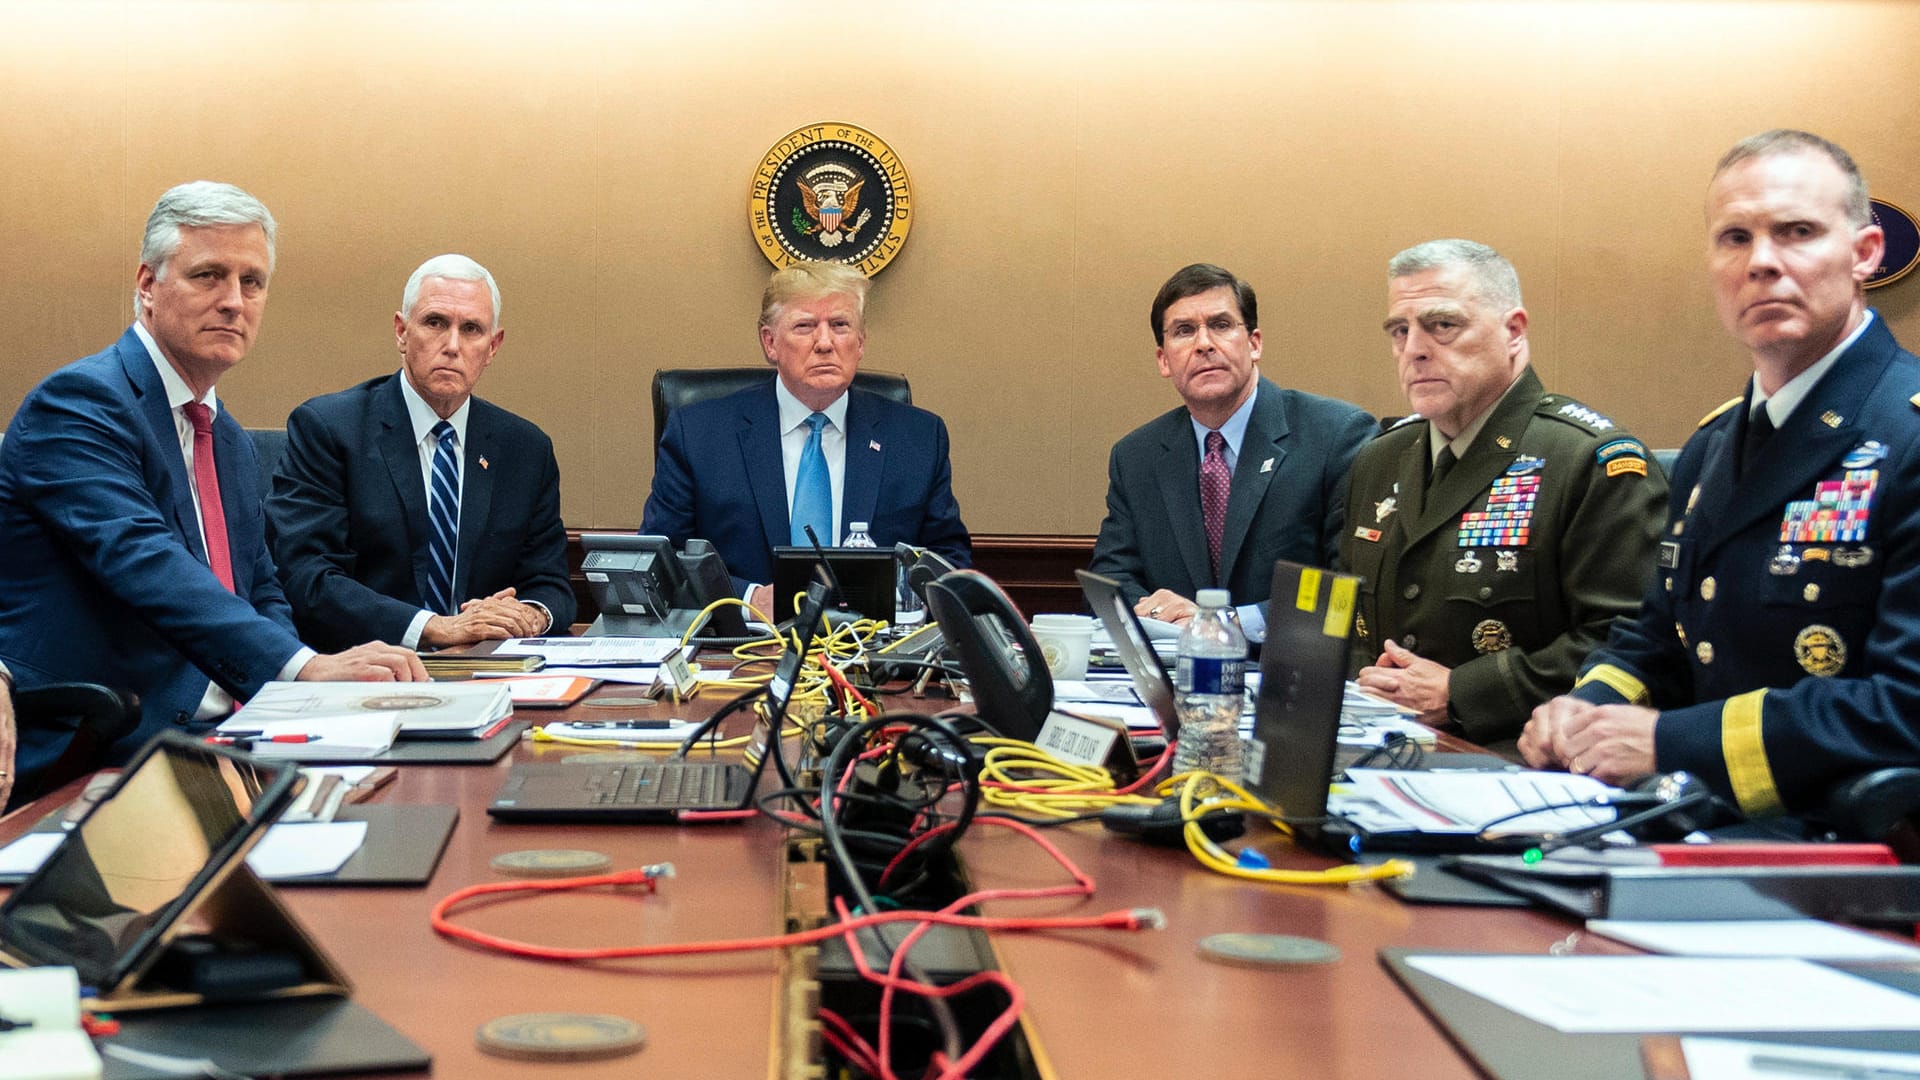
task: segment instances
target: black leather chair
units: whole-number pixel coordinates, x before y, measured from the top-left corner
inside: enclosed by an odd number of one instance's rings
[[[658,369],[651,387],[656,448],[663,436],[670,412],[680,406],[718,398],[759,385],[776,376],[773,369],[764,364],[754,367]],[[907,377],[897,373],[866,369],[856,372],[853,387],[876,393],[902,404],[913,404]]]
[[[246,433],[252,438],[258,461],[261,497],[271,494],[273,474],[288,445],[288,438],[284,428],[246,428]]]
[[[36,777],[32,786],[16,783],[7,806],[22,805],[100,767],[106,751],[113,743],[131,733],[140,723],[140,703],[136,695],[89,683],[57,683],[12,693],[16,719],[18,725],[60,729],[69,735],[67,746],[55,762]]]

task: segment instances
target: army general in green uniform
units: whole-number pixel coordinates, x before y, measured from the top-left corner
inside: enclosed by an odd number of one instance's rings
[[[1409,403],[1416,413],[1363,448],[1351,469],[1340,555],[1344,567],[1364,577],[1354,659],[1361,685],[1417,712],[1431,724],[1457,723],[1467,737],[1483,744],[1516,737],[1534,706],[1569,690],[1587,654],[1605,640],[1614,616],[1635,614],[1653,570],[1668,485],[1642,443],[1604,416],[1564,396],[1546,393],[1529,365],[1528,319],[1513,266],[1493,249],[1469,240],[1434,240],[1400,253],[1389,262],[1389,314],[1385,326]]]

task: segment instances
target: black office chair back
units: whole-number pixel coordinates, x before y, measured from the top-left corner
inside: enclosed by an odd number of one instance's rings
[[[763,364],[753,367],[658,369],[652,381],[652,400],[656,448],[663,437],[669,415],[678,407],[721,397],[763,384],[775,377],[773,369]],[[856,373],[853,384],[855,388],[875,393],[902,404],[913,404],[907,376],[892,372],[863,369]]]
[[[256,453],[260,485],[259,489],[262,499],[271,494],[273,474],[288,445],[288,438],[284,428],[246,428],[246,432],[252,440]]]
[[[18,725],[58,729],[69,734],[67,745],[51,766],[15,785],[7,806],[19,806],[103,766],[112,744],[132,733],[141,721],[138,696],[92,683],[58,683],[14,692],[13,701]]]

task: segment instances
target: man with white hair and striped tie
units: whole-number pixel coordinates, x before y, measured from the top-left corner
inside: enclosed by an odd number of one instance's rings
[[[269,532],[281,578],[303,639],[317,643],[370,637],[408,647],[447,647],[567,629],[576,609],[567,573],[557,464],[550,439],[532,423],[472,395],[504,340],[499,289],[487,269],[465,255],[429,258],[408,280],[394,323],[402,370],[302,404],[288,419],[288,443],[267,501]]]

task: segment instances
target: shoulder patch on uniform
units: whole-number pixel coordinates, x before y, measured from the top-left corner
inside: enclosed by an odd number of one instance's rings
[[[1644,462],[1647,455],[1644,445],[1634,438],[1618,438],[1602,444],[1596,448],[1595,455],[1597,463],[1605,464],[1613,460],[1636,458]]]
[[[1743,401],[1744,397],[1734,397],[1713,409],[1698,422],[1697,427],[1704,427],[1727,411]],[[1920,406],[1920,402],[1916,402],[1916,406]]]
[[[1596,434],[1603,434],[1615,430],[1616,424],[1609,418],[1573,400],[1566,400],[1556,408],[1552,408],[1554,398],[1550,396],[1543,401],[1540,411],[1544,414],[1584,428]]]

